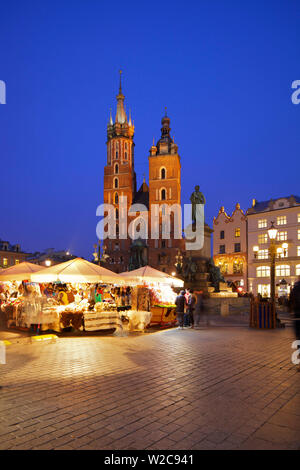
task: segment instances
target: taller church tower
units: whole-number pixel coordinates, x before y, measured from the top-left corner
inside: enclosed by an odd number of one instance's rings
[[[119,223],[120,217],[119,210],[120,196],[127,196],[127,201],[126,218],[128,213],[128,209],[131,205],[136,192],[136,175],[134,169],[134,126],[130,114],[128,121],[124,105],[124,101],[125,97],[122,92],[121,71],[120,72],[120,79],[119,92],[117,96],[117,109],[114,123],[110,112],[109,122],[107,128],[107,163],[104,169],[104,203],[113,204],[115,209],[116,229],[116,240],[105,240],[104,244],[106,248],[106,253],[110,256],[109,264],[109,268],[117,272],[121,272],[126,270],[129,262],[129,255],[130,239],[119,239]]]

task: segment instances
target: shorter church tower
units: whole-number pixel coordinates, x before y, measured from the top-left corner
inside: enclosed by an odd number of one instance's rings
[[[174,239],[174,222],[176,214],[171,213],[171,230],[169,239],[164,239],[162,232],[162,227],[163,215],[165,210],[162,206],[168,206],[181,205],[181,168],[180,157],[178,154],[178,147],[170,135],[170,120],[166,113],[161,122],[161,136],[156,145],[153,144],[150,150],[149,163],[149,208],[151,213],[154,205],[160,206],[159,227],[159,238],[154,240],[149,237],[149,264],[154,267],[170,274],[175,271],[176,257],[178,250],[183,250],[183,239]],[[151,233],[151,219],[150,225],[149,236]]]

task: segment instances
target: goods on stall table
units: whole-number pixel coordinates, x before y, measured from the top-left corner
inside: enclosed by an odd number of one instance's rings
[[[151,308],[151,325],[154,324],[164,325],[167,324],[175,324],[176,322],[176,306],[174,305],[153,305]]]
[[[176,297],[176,294],[171,287],[172,286],[166,285],[158,285],[156,286],[152,286],[150,289],[151,305],[162,305],[160,304],[169,305],[174,305]]]
[[[125,318],[128,318],[129,322],[128,326],[129,330],[133,331],[135,330],[142,331],[150,324],[151,316],[151,312],[145,311],[140,311],[130,310],[125,313],[124,314]]]
[[[86,312],[83,314],[84,322],[84,327],[85,331],[94,331],[106,329],[113,329],[122,330],[122,322],[119,313],[116,311],[102,311],[98,313],[92,312]]]

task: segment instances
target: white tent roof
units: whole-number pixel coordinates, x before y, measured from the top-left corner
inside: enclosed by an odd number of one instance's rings
[[[17,281],[30,280],[32,274],[39,271],[43,271],[45,268],[39,265],[31,263],[25,261],[21,263],[2,270],[0,270],[0,282],[13,281]]]
[[[71,260],[52,266],[43,270],[43,272],[32,274],[31,279],[34,282],[46,283],[49,282],[60,281],[66,283],[71,283],[76,282],[81,283],[94,283],[98,282],[109,283],[114,283],[118,284],[123,283],[122,278],[117,274],[105,268],[99,266],[81,258],[76,258]]]
[[[142,267],[132,271],[126,272],[121,273],[120,275],[125,281],[129,282],[134,283],[142,281],[147,283],[163,283],[180,287],[184,286],[184,281],[180,279],[174,277],[158,270],[147,265],[147,266]]]

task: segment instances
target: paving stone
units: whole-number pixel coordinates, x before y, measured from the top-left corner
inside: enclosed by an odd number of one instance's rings
[[[16,343],[7,348],[7,364],[1,367],[1,382],[5,385],[0,394],[0,449],[105,449],[155,449],[159,450],[218,449],[299,449],[300,384],[299,374],[291,362],[291,344],[294,339],[292,328],[273,331],[259,331],[236,327],[212,327],[196,331],[188,330],[180,331],[173,329],[150,335],[132,335],[121,339],[114,337],[61,338],[54,343]]]

